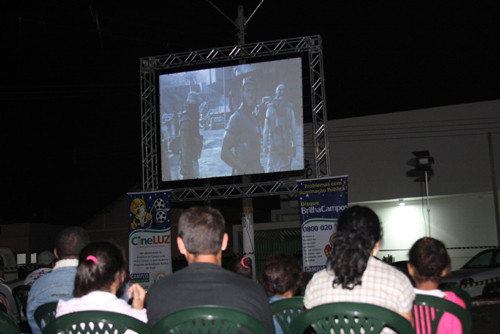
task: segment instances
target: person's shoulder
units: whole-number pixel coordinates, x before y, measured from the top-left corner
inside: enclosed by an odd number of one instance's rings
[[[240,286],[244,286],[248,288],[262,287],[261,286],[261,285],[255,281],[251,279],[240,274],[238,274],[228,269],[221,267],[219,267],[216,269],[218,272],[217,276],[221,279],[228,280],[226,281],[231,282],[231,285],[236,287]]]
[[[6,283],[2,280],[0,280],[0,286],[5,289],[11,291],[11,289],[7,283]]]
[[[383,272],[385,275],[393,277],[395,279],[406,281],[410,282],[407,276],[402,272],[398,269],[391,265],[377,258],[373,257],[372,256],[370,261],[369,262],[369,266],[370,264],[374,267],[379,271]]]
[[[457,295],[452,291],[444,291],[445,296],[444,299],[455,303],[465,308],[466,306],[464,300],[463,300]]]
[[[180,270],[170,274],[163,276],[159,277],[148,289],[148,293],[151,291],[156,291],[154,290],[160,289],[160,290],[167,287],[172,284],[178,280],[178,277],[181,277],[185,271],[187,267]]]
[[[334,276],[333,270],[329,270],[326,268],[325,268],[318,271],[317,271],[311,275],[311,280],[313,279],[317,279],[329,276]]]
[[[318,286],[323,286],[326,284],[331,285],[331,283],[335,275],[333,271],[334,270],[329,270],[326,268],[324,268],[312,274],[308,282],[307,286],[309,286],[309,288],[320,287]]]
[[[241,275],[227,270],[228,271],[227,275],[229,279],[226,281],[229,282],[225,285],[229,293],[234,293],[235,297],[239,295],[244,295],[243,299],[249,298],[250,295],[254,299],[264,301],[267,305],[268,301],[268,298],[261,284],[249,278],[245,277]]]
[[[30,289],[30,291],[35,290],[40,286],[43,285],[43,282],[48,281],[50,281],[49,280],[48,276],[52,274],[52,272],[43,275],[33,282],[32,286]]]
[[[414,286],[410,280],[403,272],[389,264],[379,260],[381,269],[383,267],[383,272],[387,282],[393,282],[389,283],[393,289],[399,291],[402,295],[411,296],[415,296]]]
[[[50,273],[52,270],[52,268],[49,268],[43,267],[34,270],[27,275],[25,280],[29,280],[31,279],[38,278],[38,276],[41,276]]]
[[[232,123],[240,121],[242,118],[242,111],[239,109],[237,109],[229,118],[228,123]]]
[[[55,269],[39,277],[33,284],[31,289],[35,288],[46,283],[51,283],[61,281],[66,281],[70,280],[73,281],[76,274],[77,268],[75,267],[65,267],[61,268]]]
[[[238,110],[236,110],[229,118],[228,123],[226,129],[226,131],[232,132],[236,135],[237,135],[239,130],[238,127],[240,127],[243,122],[242,113]]]

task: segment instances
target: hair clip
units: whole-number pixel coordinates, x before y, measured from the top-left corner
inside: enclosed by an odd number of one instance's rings
[[[248,257],[243,257],[240,261],[241,265],[245,268],[247,269],[250,267],[244,263],[244,260]]]
[[[95,256],[91,255],[89,255],[88,257],[87,255],[86,261],[90,261],[88,260],[92,261],[96,264],[98,263],[97,258]]]

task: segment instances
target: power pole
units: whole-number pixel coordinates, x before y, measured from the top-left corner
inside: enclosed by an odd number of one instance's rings
[[[252,274],[254,281],[256,278],[255,253],[254,230],[253,207],[253,202],[251,197],[244,197],[242,200],[242,231],[243,251],[243,255],[252,259]],[[245,45],[245,20],[243,6],[239,5],[238,8],[238,15],[236,20],[238,41],[239,45]],[[242,180],[243,184],[250,183],[252,179],[247,175],[243,175]]]
[[[244,197],[242,200],[242,229],[243,251],[243,255],[252,259],[252,267],[253,279],[256,279],[255,253],[254,240],[254,231],[253,208],[252,197]],[[245,31],[246,25],[265,0],[261,0],[247,20],[244,16],[244,7],[240,4],[237,9],[237,17],[235,21],[230,18],[214,4],[211,0],[206,0],[209,3],[236,27],[238,44],[241,45],[245,44]],[[251,178],[247,175],[242,175],[242,183],[246,184],[251,182]]]

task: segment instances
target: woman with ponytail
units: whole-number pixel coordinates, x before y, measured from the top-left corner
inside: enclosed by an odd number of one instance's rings
[[[56,311],[56,317],[73,312],[94,310],[97,311],[108,311],[120,313],[136,318],[147,323],[147,315],[144,306],[146,291],[138,284],[134,284],[126,291],[129,298],[133,298],[131,306],[124,299],[120,298],[124,293],[127,265],[121,250],[113,244],[108,242],[96,242],[90,244],[83,248],[80,254],[72,299],[65,301],[59,300]]]
[[[375,257],[380,248],[382,234],[381,225],[378,217],[369,207],[353,206],[343,211],[339,217],[337,229],[333,236],[331,254],[327,261],[326,268],[314,274],[306,288],[304,298],[304,305],[308,309],[318,305],[335,302],[356,302],[373,304],[387,308],[400,314],[412,322],[412,308],[415,295],[412,284],[403,273]]]

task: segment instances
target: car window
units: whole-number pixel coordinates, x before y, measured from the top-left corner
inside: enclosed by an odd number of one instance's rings
[[[487,267],[491,265],[492,256],[496,253],[491,252],[487,252],[487,253],[482,254],[471,260],[463,267],[468,268],[483,267]]]

